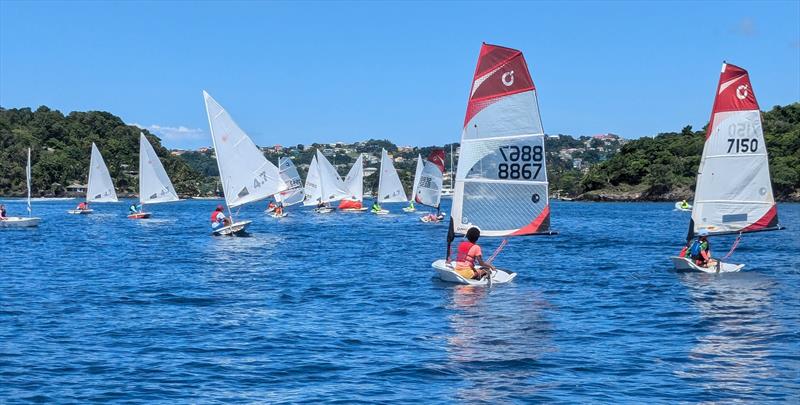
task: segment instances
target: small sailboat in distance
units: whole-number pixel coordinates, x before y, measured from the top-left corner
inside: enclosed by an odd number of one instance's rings
[[[376,199],[379,207],[384,203],[391,202],[408,202],[402,183],[390,157],[385,149],[382,149],[380,172],[378,191]],[[382,207],[379,209],[373,209],[372,212],[376,214],[384,215],[390,212]]]
[[[344,181],[344,185],[349,194],[349,195],[341,200],[338,207],[340,211],[347,212],[362,212],[367,210],[367,208],[363,206],[363,179],[364,175],[363,166],[363,158],[360,153],[356,161],[350,169]]]
[[[0,220],[0,228],[34,227],[38,226],[41,221],[41,218],[35,217],[32,216],[31,195],[31,149],[28,147],[27,154],[26,176],[27,196],[27,205],[28,217],[5,217]]]
[[[247,135],[244,131],[239,128],[225,109],[205,91],[203,91],[204,99],[221,181],[226,204],[228,208],[230,222],[212,230],[213,235],[238,235],[243,233],[252,221],[234,221],[231,209],[239,206],[268,198],[284,190],[287,185],[281,181],[279,170],[276,166],[267,160],[261,151]]]
[[[418,188],[419,183],[421,179],[424,165],[423,163],[421,154],[418,154],[416,162],[415,174],[413,179],[412,190],[411,196],[409,200],[409,206],[403,208],[403,211],[410,213],[416,212],[416,207],[414,206],[415,198]]]
[[[273,218],[281,218],[289,215],[283,209],[283,208],[303,202],[304,196],[303,184],[299,174],[294,164],[290,158],[284,156],[279,159],[279,171],[281,180],[285,185],[285,190],[278,193],[274,197],[276,202],[282,207],[279,212],[270,211]]]
[[[739,271],[744,265],[725,262],[738,245],[743,233],[779,230],[784,228],[778,223],[778,215],[771,184],[766,144],[764,140],[760,110],[747,71],[735,65],[723,63],[713,108],[698,172],[695,197],[687,237],[687,244],[682,254],[671,258],[676,270],[714,273]],[[738,234],[729,254],[707,266],[698,265],[697,260],[705,261],[693,254],[693,240],[696,235],[710,236]]]
[[[456,234],[466,234],[471,227],[479,228],[481,236],[500,237],[555,234],[550,228],[550,209],[544,145],[544,134],[539,112],[536,90],[521,51],[483,43],[481,49],[470,93],[461,139],[461,151],[456,172],[456,180],[447,243],[447,258],[435,261],[432,265],[441,280],[463,284],[478,285],[509,282],[516,277],[516,273],[499,269],[490,272],[490,276],[478,280],[465,278],[456,271],[457,263],[450,260],[450,248]]]
[[[442,195],[445,154],[444,150],[433,150],[423,164],[422,168],[418,176],[415,177],[415,187],[411,198],[418,203],[431,207],[436,208],[436,214],[431,213],[420,218],[424,222],[438,222],[443,219],[443,215],[440,211],[440,204]]]
[[[99,202],[118,202],[117,196],[115,190],[109,171],[100,152],[94,142],[92,145],[86,199],[86,203]],[[68,213],[73,214],[89,214],[94,211],[90,209],[79,209],[69,210]]]
[[[341,178],[335,168],[318,149],[310,165],[306,180],[304,205],[309,206],[316,206],[315,211],[318,213],[330,213],[334,209],[328,204],[341,199],[347,197],[348,193]]]
[[[145,219],[150,217],[152,213],[144,212],[144,204],[151,204],[178,201],[178,196],[160,160],[152,146],[147,139],[144,134],[140,132],[139,180],[139,191],[140,211],[127,216],[131,219]]]

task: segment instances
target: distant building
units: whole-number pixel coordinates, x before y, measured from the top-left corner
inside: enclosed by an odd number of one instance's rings
[[[334,149],[330,148],[326,148],[322,149],[322,154],[327,157],[333,156],[335,152]]]
[[[402,156],[398,156],[394,158],[394,162],[401,163],[405,161],[405,160]]]
[[[204,153],[208,152],[214,148],[208,147],[202,147],[198,149],[197,152]]]
[[[583,165],[583,162],[581,158],[574,158],[572,161],[573,168],[578,169],[582,169]]]
[[[78,194],[85,193],[87,190],[87,185],[77,184],[78,183],[74,183],[66,187],[67,192],[69,193],[73,193]]]
[[[620,136],[617,135],[612,133],[607,133],[603,134],[593,135],[592,138],[597,139],[604,141],[610,141],[619,140]]]
[[[364,177],[368,177],[377,172],[379,170],[376,168],[364,168]]]
[[[188,151],[184,150],[177,149],[175,150],[171,150],[170,153],[173,156],[178,156],[182,155]]]

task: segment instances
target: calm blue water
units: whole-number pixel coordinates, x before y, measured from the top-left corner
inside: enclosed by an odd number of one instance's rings
[[[675,274],[667,258],[678,251],[686,229],[689,213],[674,212],[670,203],[553,203],[552,225],[561,235],[512,239],[495,263],[520,272],[514,283],[489,289],[452,286],[433,279],[429,263],[443,255],[446,226],[420,223],[415,215],[336,214],[321,216],[292,206],[289,217],[279,221],[261,214],[260,207],[245,208],[239,217],[254,220],[251,238],[211,238],[206,223],[215,201],[188,201],[152,207],[155,218],[146,222],[125,219],[126,203],[95,205],[95,216],[70,216],[64,212],[76,202],[36,202],[33,209],[45,222],[36,230],[0,230],[0,403],[21,400],[65,402],[109,401],[212,402],[391,402],[395,403],[514,402],[734,402],[798,401],[800,386],[800,204],[779,204],[779,214],[788,231],[746,235],[733,258],[748,265],[741,274]],[[724,255],[733,239],[714,239],[712,248]],[[10,214],[23,212],[22,202],[8,203]],[[482,242],[490,252],[500,241],[487,239]]]

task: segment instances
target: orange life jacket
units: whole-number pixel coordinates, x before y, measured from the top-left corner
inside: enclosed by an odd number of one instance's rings
[[[459,244],[457,251],[457,256],[456,261],[461,262],[467,264],[471,267],[475,267],[474,266],[475,257],[469,255],[469,251],[476,245],[468,241],[464,241]]]
[[[216,216],[217,218],[217,213],[219,213],[222,211],[216,210],[212,212],[211,217],[211,223],[213,223],[217,222]]]

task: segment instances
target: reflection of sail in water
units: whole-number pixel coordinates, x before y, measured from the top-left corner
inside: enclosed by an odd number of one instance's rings
[[[552,327],[544,318],[544,312],[549,305],[540,297],[532,296],[530,291],[505,289],[503,295],[491,295],[490,290],[463,285],[453,288],[453,303],[447,307],[455,312],[448,319],[454,334],[447,339],[447,349],[450,368],[457,369],[464,382],[458,386],[454,396],[459,402],[475,402],[504,400],[536,392],[542,388],[529,383],[519,385],[519,381],[528,381],[540,373],[534,364],[545,354],[555,350],[550,339]],[[502,379],[496,372],[502,368]]]
[[[769,342],[779,332],[773,311],[770,293],[774,288],[772,280],[755,273],[732,274],[723,276],[708,274],[687,273],[682,275],[684,284],[688,286],[692,302],[706,325],[707,334],[699,337],[689,356],[689,365],[677,374],[682,378],[694,379],[706,389],[715,391],[715,396],[728,394],[733,398],[746,401],[746,395],[759,393],[777,373],[770,361]]]

